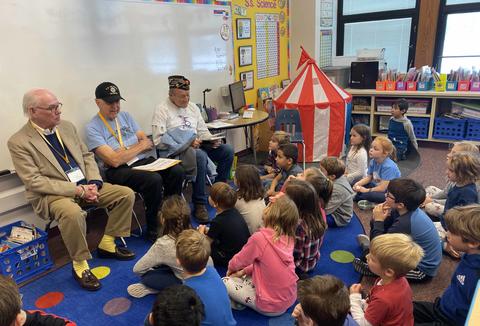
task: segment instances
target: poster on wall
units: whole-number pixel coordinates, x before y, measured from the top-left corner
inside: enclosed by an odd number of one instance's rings
[[[240,46],[239,49],[239,66],[245,66],[252,65],[252,46]]]
[[[236,22],[237,32],[237,39],[250,39],[251,37],[251,20],[248,18],[237,18]]]
[[[279,44],[279,14],[257,14],[255,23],[256,35],[256,50],[257,72],[257,78],[260,79],[277,76],[279,75],[279,65],[280,61]]]
[[[254,73],[252,69],[251,71],[241,72],[240,75],[240,80],[244,81],[243,82],[244,90],[249,90],[254,88]]]

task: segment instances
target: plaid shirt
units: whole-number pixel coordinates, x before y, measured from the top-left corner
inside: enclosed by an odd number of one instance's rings
[[[298,269],[304,272],[308,272],[314,268],[320,256],[319,250],[322,239],[320,238],[314,239],[309,236],[308,227],[305,222],[301,219],[299,224],[296,229],[295,240],[294,253],[293,253],[295,265]]]

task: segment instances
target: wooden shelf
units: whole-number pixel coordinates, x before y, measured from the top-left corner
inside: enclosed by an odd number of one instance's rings
[[[379,123],[379,117],[386,116],[390,116],[391,112],[376,112],[376,103],[379,98],[383,99],[387,97],[394,98],[398,98],[403,97],[407,98],[428,99],[430,100],[430,113],[423,114],[415,113],[407,113],[407,117],[416,117],[429,118],[429,129],[427,138],[417,139],[423,141],[428,141],[444,143],[451,143],[457,140],[439,139],[433,138],[434,122],[436,117],[446,112],[442,104],[439,109],[439,103],[445,103],[445,101],[454,100],[472,100],[477,101],[480,105],[480,92],[446,92],[424,91],[379,91],[367,89],[346,89],[346,91],[354,97],[370,97],[370,111],[352,111],[352,116],[355,115],[368,115],[373,137],[374,136],[387,135],[378,131]],[[480,144],[480,142],[475,143]]]

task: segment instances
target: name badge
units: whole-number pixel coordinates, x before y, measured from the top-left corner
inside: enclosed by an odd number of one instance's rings
[[[76,168],[72,168],[72,169],[66,172],[68,178],[71,182],[76,183],[84,179],[86,179],[85,178],[81,170],[77,167]]]

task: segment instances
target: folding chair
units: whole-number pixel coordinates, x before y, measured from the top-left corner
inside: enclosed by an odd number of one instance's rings
[[[305,161],[305,154],[306,148],[303,136],[301,123],[299,111],[296,109],[283,109],[277,111],[276,115],[275,128],[276,131],[284,131],[290,134],[290,142],[298,145],[301,143],[303,147],[303,169],[305,170],[306,166]]]

